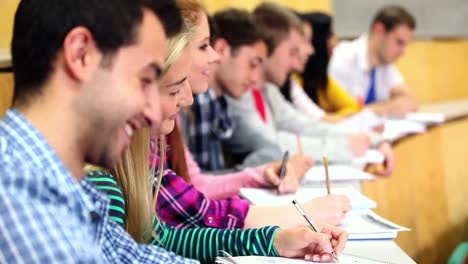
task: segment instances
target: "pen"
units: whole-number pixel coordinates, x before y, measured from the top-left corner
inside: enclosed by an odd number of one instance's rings
[[[281,181],[284,177],[286,172],[286,169],[289,157],[289,153],[290,152],[286,151],[283,156],[283,157],[281,165],[280,173],[279,178]]]
[[[329,196],[331,192],[330,189],[330,183],[328,167],[328,159],[327,155],[324,155],[323,157],[324,169],[325,167],[326,183],[327,193]]]
[[[315,232],[319,232],[317,228],[314,225],[311,220],[305,212],[298,202],[294,199],[292,202],[296,208],[299,212],[304,218],[309,225],[311,229]],[[339,260],[336,255],[333,251],[330,253],[332,257],[337,261],[335,262],[339,262]]]

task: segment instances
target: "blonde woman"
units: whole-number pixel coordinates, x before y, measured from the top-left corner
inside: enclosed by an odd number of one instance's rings
[[[281,229],[275,225],[256,229],[244,230],[239,229],[231,230],[204,228],[180,229],[169,227],[163,222],[159,221],[157,215],[154,211],[154,204],[157,197],[160,184],[164,178],[160,172],[157,183],[152,183],[152,171],[148,170],[149,146],[149,131],[143,131],[135,134],[130,147],[125,153],[121,161],[112,171],[116,179],[106,172],[93,172],[89,174],[90,180],[96,183],[99,188],[107,192],[113,206],[110,211],[111,216],[126,229],[137,241],[156,244],[176,253],[191,258],[195,258],[203,262],[212,262],[218,254],[218,250],[224,250],[233,255],[259,255],[295,257],[325,261],[331,260],[330,251],[340,253],[343,249],[347,237],[346,233],[337,228],[327,226],[323,228],[321,234],[313,232],[308,228]],[[191,64],[190,49],[186,48],[190,31],[169,41],[169,48],[160,85],[161,103],[163,122],[159,128],[158,134],[166,134],[174,128],[174,121],[180,108],[192,103],[191,90],[187,80]],[[163,139],[161,146],[161,163],[164,163],[165,144]],[[119,184],[124,192],[121,192]]]

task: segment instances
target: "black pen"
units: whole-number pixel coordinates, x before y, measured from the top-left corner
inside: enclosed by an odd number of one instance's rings
[[[283,157],[280,170],[279,177],[279,183],[277,187],[278,192],[279,194],[279,187],[281,183],[281,180],[283,180],[285,176],[287,168],[287,165],[289,157],[289,153],[290,152],[286,151],[283,156]]]
[[[292,202],[296,208],[299,212],[304,218],[309,225],[311,229],[315,232],[319,232],[317,228],[314,225],[311,220],[305,212],[298,202],[294,199]],[[332,257],[337,261],[335,262],[339,262],[339,261],[334,251],[333,251],[330,253]]]
[[[281,180],[283,179],[286,173],[286,170],[289,157],[289,153],[290,152],[286,151],[283,156],[280,172],[279,177],[280,181]]]

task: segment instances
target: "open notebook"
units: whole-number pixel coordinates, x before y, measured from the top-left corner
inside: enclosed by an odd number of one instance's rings
[[[334,182],[337,181],[353,181],[372,180],[376,178],[373,175],[352,167],[344,165],[329,165],[329,171],[330,181]],[[304,183],[309,183],[324,182],[326,181],[325,170],[323,165],[317,165],[308,170],[303,180]]]
[[[425,124],[414,121],[403,119],[390,119],[385,122],[383,136],[387,140],[394,141],[404,136],[411,134],[418,134],[425,133],[427,129]]]
[[[214,263],[225,264],[302,264],[319,263],[323,264],[326,262],[313,262],[307,261],[300,259],[294,259],[278,257],[252,256],[246,256],[236,257],[229,256],[225,257],[217,257]],[[390,264],[393,262],[388,262],[384,260],[379,260],[362,256],[360,256],[344,253],[339,256],[339,263],[350,264],[368,264],[385,263]],[[337,263],[335,262],[327,262],[330,263]]]
[[[295,199],[302,203],[312,199],[327,195],[327,191],[326,188],[310,187],[300,187],[295,193],[289,194],[283,194],[279,195],[276,190],[270,189],[248,188],[241,188],[240,194],[255,205],[291,205],[292,200]],[[352,187],[336,187],[332,189],[332,193],[345,195],[350,199],[352,208],[355,209],[365,209],[374,208],[377,206],[375,202]]]

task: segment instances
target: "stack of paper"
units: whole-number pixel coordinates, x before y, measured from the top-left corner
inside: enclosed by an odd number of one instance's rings
[[[427,124],[439,124],[445,122],[445,118],[444,114],[440,113],[419,112],[414,112],[412,113],[408,113],[405,117],[406,120],[408,120],[422,123]]]
[[[411,134],[420,134],[426,132],[426,125],[415,121],[400,119],[402,120],[388,120],[385,122],[383,136],[386,140],[394,141],[404,136]]]
[[[303,203],[312,199],[328,195],[327,194],[326,188],[300,187],[296,193],[292,194],[283,194],[279,195],[276,190],[270,189],[248,188],[241,188],[240,194],[255,205],[291,205],[293,200],[295,199],[301,203]],[[336,187],[332,189],[332,194],[339,194],[347,196],[350,200],[353,209],[368,209],[377,207],[376,202],[372,200],[355,189],[351,187]]]
[[[346,230],[349,234],[349,240],[385,239],[391,239],[396,238],[399,231],[408,231],[409,229],[398,225],[379,216],[370,210],[354,210],[349,212],[348,212],[344,221],[340,226]]]
[[[372,180],[375,178],[373,175],[352,167],[344,165],[328,165],[330,181],[334,182],[341,181],[355,181]],[[315,166],[308,171],[305,176],[303,180],[304,183],[316,183],[325,182],[326,179],[324,165],[320,166]]]

